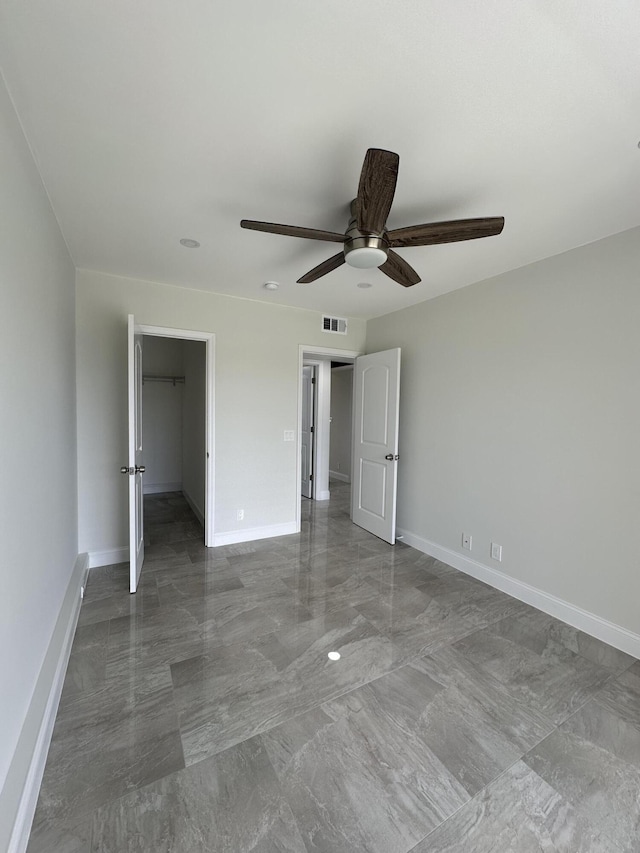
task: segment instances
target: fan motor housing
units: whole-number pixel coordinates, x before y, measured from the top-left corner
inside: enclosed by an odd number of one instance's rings
[[[364,233],[358,230],[355,216],[352,216],[345,236],[344,249],[345,261],[351,266],[363,269],[378,267],[386,262],[389,243],[385,235],[379,235],[371,233]]]

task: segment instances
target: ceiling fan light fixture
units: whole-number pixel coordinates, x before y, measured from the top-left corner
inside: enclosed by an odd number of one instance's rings
[[[380,266],[386,262],[387,258],[387,254],[382,248],[368,247],[363,247],[359,248],[354,248],[345,253],[345,257],[346,263],[353,267],[360,269],[368,269]]]
[[[489,217],[420,224],[392,230],[386,228],[395,193],[399,164],[399,154],[383,149],[369,148],[366,153],[362,169],[356,198],[350,203],[351,217],[345,234],[310,228],[244,219],[239,222],[242,228],[290,236],[344,244],[341,251],[323,261],[297,280],[297,284],[308,284],[337,269],[345,263],[357,269],[379,268],[382,273],[405,288],[420,283],[420,276],[395,249],[416,246],[427,246],[499,235],[504,228],[504,217]]]

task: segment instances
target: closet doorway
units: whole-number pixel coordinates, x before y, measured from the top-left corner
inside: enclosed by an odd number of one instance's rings
[[[205,427],[206,373],[206,345],[203,341],[143,335],[143,350],[142,420],[145,472],[143,480],[143,496],[182,494],[204,530],[205,522],[205,472],[206,450]]]
[[[128,465],[121,467],[121,472],[129,477],[130,592],[136,592],[144,560],[144,495],[158,494],[161,488],[182,488],[180,499],[185,491],[195,514],[194,524],[201,518],[204,529],[204,547],[211,547],[214,543],[214,369],[215,337],[213,333],[137,324],[134,315],[128,314]],[[165,419],[171,426],[166,429],[154,416],[153,402],[149,413],[149,395],[144,393],[145,386],[150,387],[170,386],[172,391],[183,385],[183,396],[179,397],[180,408],[166,398],[158,408],[164,415],[171,408],[173,415]],[[168,435],[175,437],[177,431],[181,441],[170,452],[170,465],[158,450]],[[170,344],[164,351],[155,339],[176,339],[183,344]],[[152,443],[148,462],[145,446],[147,439]],[[152,349],[145,361],[145,338]],[[181,467],[175,462],[178,454],[182,461]],[[147,399],[147,412],[143,411],[145,395]],[[173,532],[169,531],[170,541],[174,541]],[[201,344],[194,349],[190,344]]]

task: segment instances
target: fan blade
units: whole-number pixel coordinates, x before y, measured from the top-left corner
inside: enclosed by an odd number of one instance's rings
[[[504,226],[504,217],[488,217],[486,218],[465,219],[410,226],[388,232],[387,237],[391,246],[395,248],[404,247],[432,245],[481,238],[500,234]]]
[[[395,281],[405,287],[409,287],[422,281],[417,273],[402,257],[390,249],[387,254],[387,261],[379,267],[380,270]]]
[[[369,149],[366,154],[360,178],[357,196],[356,213],[357,229],[363,232],[369,232],[381,235],[384,230],[394,197],[398,173],[399,157],[396,153],[380,149]]]
[[[247,220],[242,219],[240,224],[242,228],[283,235],[332,242],[344,242],[344,234],[315,229],[257,221]]]
[[[345,263],[345,257],[343,252],[340,252],[316,266],[305,275],[298,279],[297,283],[305,284],[312,282],[321,277],[334,270]]]

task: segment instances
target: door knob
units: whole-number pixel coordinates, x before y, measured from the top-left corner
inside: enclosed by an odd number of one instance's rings
[[[139,466],[137,465],[136,464],[134,473],[144,473],[145,471],[145,466],[143,465]]]
[[[134,473],[134,469],[127,466],[122,466],[120,469],[121,473],[126,474],[132,474]]]
[[[385,457],[386,460],[391,461],[396,461],[400,458],[398,454],[387,454]]]

